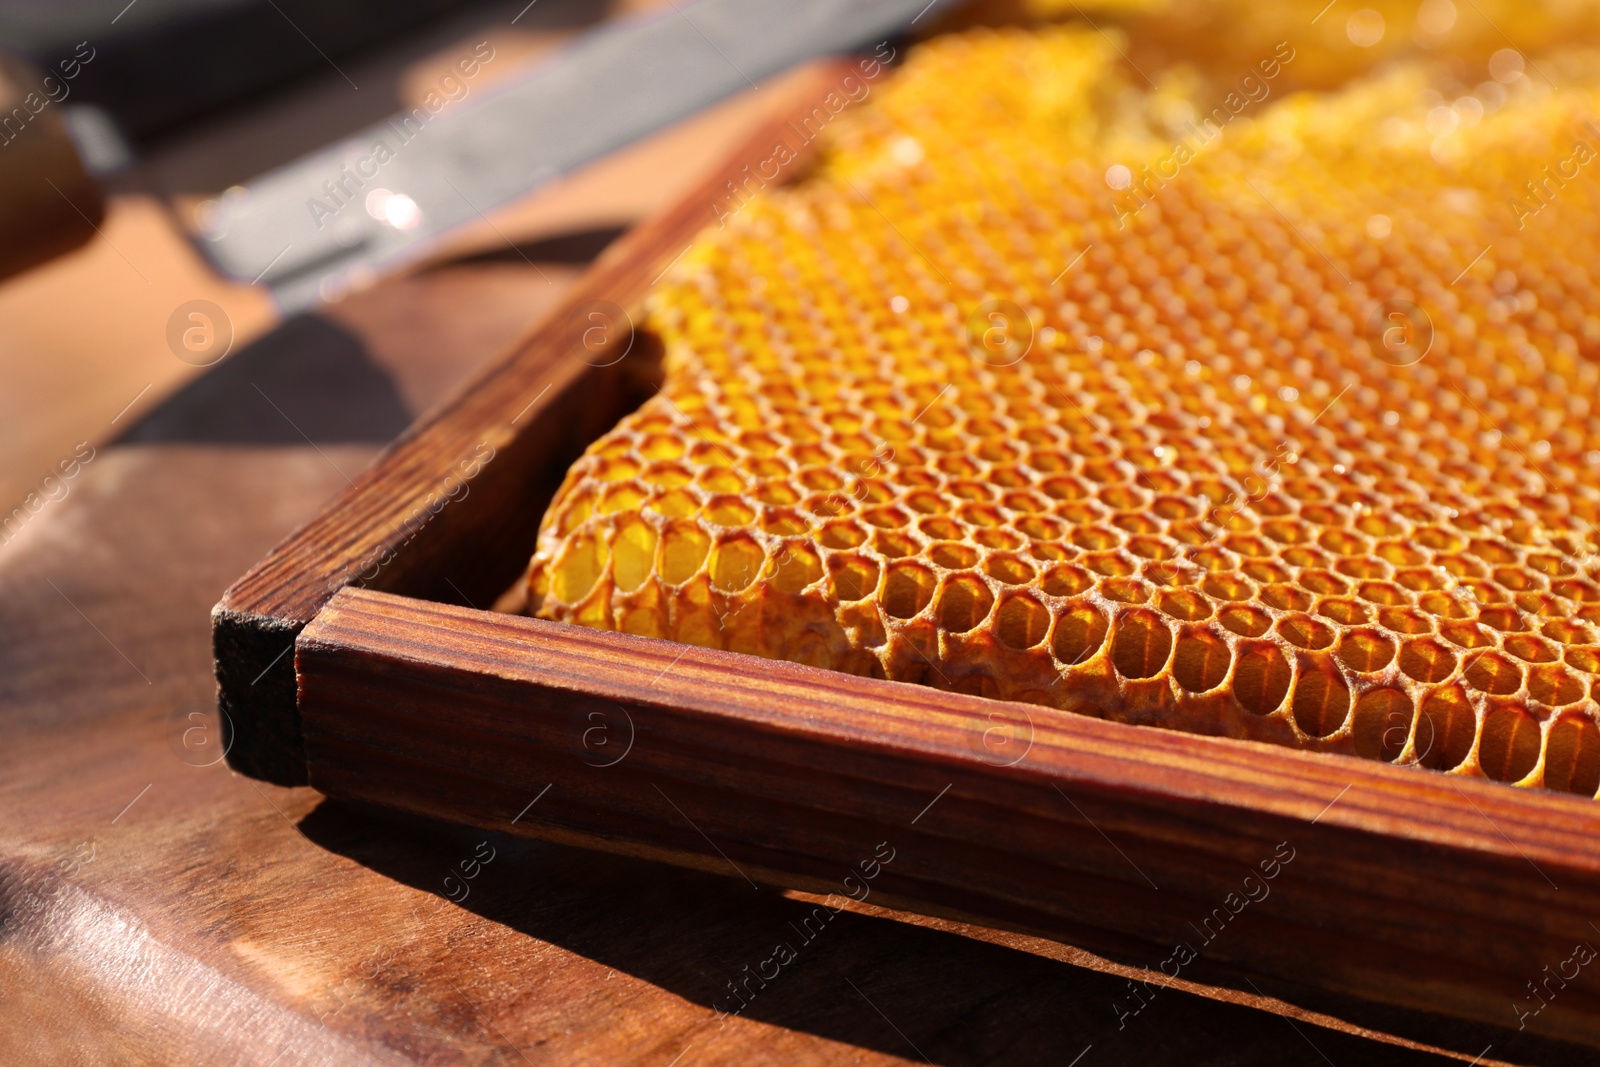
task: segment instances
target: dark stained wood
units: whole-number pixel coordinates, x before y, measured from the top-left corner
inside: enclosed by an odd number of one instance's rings
[[[693,647],[349,589],[336,596],[299,638],[296,655],[311,782],[323,792],[469,824],[584,844],[822,892],[847,893],[839,878],[884,843],[895,855],[871,889],[895,905],[998,920],[1106,952],[1156,959],[1182,941],[1208,957],[1280,978],[1513,1027],[1525,984],[1600,937],[1589,924],[1600,911],[1600,815],[1591,801],[1355,760],[1136,727]],[[1600,1046],[1600,994],[1575,982],[1528,1022],[1535,1032]],[[1250,924],[1223,925],[1208,943],[1197,927],[1255,872]],[[1011,747],[992,745],[998,727]]]

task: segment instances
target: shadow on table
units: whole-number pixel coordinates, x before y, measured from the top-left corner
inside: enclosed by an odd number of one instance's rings
[[[268,333],[212,365],[165,400],[114,443],[119,444],[165,442],[254,444],[258,445],[387,444],[408,428],[418,412],[410,409],[390,370],[374,360],[360,338],[330,318],[311,313],[293,316]],[[501,247],[427,267],[430,272],[464,265],[544,263],[571,266],[589,263],[624,231],[613,226],[557,234],[535,241]]]
[[[626,231],[626,227],[598,227],[561,233],[522,243],[509,243],[454,259],[447,264],[431,265],[428,269],[487,263],[551,263],[576,266],[590,263],[613,242]]]
[[[814,905],[737,880],[665,865],[474,830],[327,799],[299,824],[308,840],[403,883],[444,897],[443,876],[487,838],[496,858],[483,867],[460,907],[527,937],[547,942],[718,1012],[736,1010],[740,1002],[731,990],[786,943],[795,955],[765,987],[750,981],[743,1016],[866,1049],[949,1067],[987,1063],[1068,1065],[1090,1045],[1082,1064],[1133,1063],[1156,1065],[1340,1064],[1417,1065],[1448,1062],[1436,1056],[1372,1042],[1242,1007],[1172,990],[1163,990],[1120,1030],[1111,1002],[1129,997],[1124,979],[1016,950],[890,919],[841,912],[824,925],[805,926]]]
[[[310,314],[295,316],[187,383],[127,432],[116,444],[159,442],[224,443],[282,445],[389,442],[413,420],[388,372],[372,361],[360,340],[332,321]]]

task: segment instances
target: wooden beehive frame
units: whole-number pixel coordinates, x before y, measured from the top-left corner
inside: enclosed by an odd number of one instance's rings
[[[649,285],[710,220],[731,176],[796,136],[787,120],[833,88],[843,69],[824,63],[789,79],[767,120],[696,190],[610,247],[536,330],[459,397],[419,423],[317,515],[228,590],[213,613],[219,699],[233,767],[249,775],[470,824],[663,859],[752,879],[889,902],[1059,936],[1172,973],[1196,957],[1293,983],[1497,1024],[1600,1046],[1600,996],[1575,984],[1536,1002],[1527,991],[1584,942],[1600,942],[1600,809],[1588,800],[1358,760],[1139,727],[459,606],[490,604],[524,569],[542,511],[572,458],[639,401],[638,358],[599,366],[578,354],[589,307],[636,308]]]

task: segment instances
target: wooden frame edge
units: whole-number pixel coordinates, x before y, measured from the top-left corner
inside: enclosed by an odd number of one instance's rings
[[[439,818],[679,862],[781,872],[781,884],[826,877],[883,838],[917,845],[881,884],[885,893],[920,909],[983,916],[1102,951],[1174,945],[1283,842],[1302,859],[1284,893],[1251,905],[1253,921],[1206,945],[1206,958],[1287,981],[1305,981],[1336,992],[1514,1028],[1522,980],[1569,953],[1600,909],[1600,816],[1590,801],[1342,757],[1118,724],[1043,708],[1029,709],[1033,742],[1016,762],[1000,766],[979,739],[1025,706],[698,648],[351,589],[337,595],[296,642],[311,783],[327,795],[374,802]],[[1600,995],[1567,989],[1537,1019],[1542,1036],[1600,1046]],[[591,732],[621,730],[623,713],[635,744],[615,765]],[[551,794],[513,816],[548,782]]]

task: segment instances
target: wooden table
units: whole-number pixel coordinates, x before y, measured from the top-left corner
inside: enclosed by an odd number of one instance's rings
[[[113,425],[106,390],[61,400],[93,367],[66,359],[53,369],[0,360],[10,404],[25,408],[30,387],[56,399],[43,422],[96,445],[64,499],[47,504],[0,553],[0,1063],[571,1063],[703,1064],[715,1063],[1402,1064],[1450,1061],[1407,1045],[1416,1040],[1480,1062],[1590,1063],[1589,1054],[1518,1042],[1509,1034],[1265,987],[1222,972],[1171,985],[1121,1029],[1111,1004],[1152,974],[1062,944],[861,906],[839,916],[740,1016],[720,1017],[728,986],[794,933],[813,898],[727,878],[395,816],[241,778],[219,763],[207,612],[223,588],[374,456],[384,443],[525,329],[604,243],[610,225],[648,210],[693,177],[693,161],[738,132],[751,109],[736,101],[496,217],[516,249],[485,233],[463,237],[467,259],[382,284],[307,316],[278,323],[256,294],[236,292],[257,338],[197,377],[134,344],[95,355],[124,379],[166,382]],[[41,322],[100,299],[113,253],[144,263],[183,254],[165,207],[128,228],[121,249],[96,247],[0,287],[0,306],[29,307]],[[113,219],[152,210],[148,187],[113,200]],[[37,438],[3,441],[9,458],[50,455]]]

